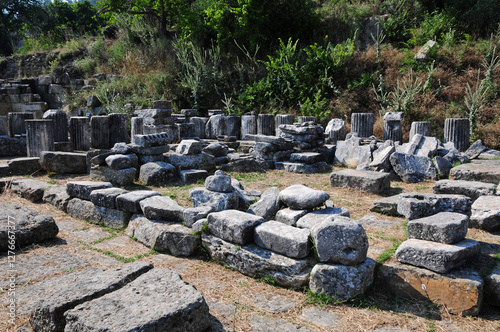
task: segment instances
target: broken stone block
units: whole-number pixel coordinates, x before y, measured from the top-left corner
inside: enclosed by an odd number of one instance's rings
[[[267,221],[272,219],[274,217],[281,207],[281,202],[279,198],[280,190],[276,187],[271,187],[263,193],[259,200],[248,208],[247,213],[253,214],[259,216],[263,218]]]
[[[495,186],[494,184],[475,181],[453,180],[439,180],[434,184],[433,189],[434,194],[457,194],[464,195],[470,197],[472,201],[476,200],[481,196],[495,195]]]
[[[114,209],[112,209],[100,206],[95,206],[96,211],[100,214],[100,222],[106,227],[121,229],[127,226],[132,215],[132,213],[130,212]]]
[[[453,269],[458,268],[470,260],[476,259],[480,252],[480,244],[476,241],[469,238],[454,244],[447,244],[415,239],[409,239],[401,244],[397,250],[395,255],[399,262],[412,265],[426,268],[439,273],[446,273]]]
[[[68,203],[71,198],[68,194],[65,187],[56,186],[52,186],[43,191],[43,195],[43,199],[42,197],[43,202],[48,203],[54,206],[58,209],[66,212]]]
[[[369,145],[361,145],[359,137],[353,137],[349,139],[344,141],[338,141],[336,149],[335,154],[334,162],[339,163],[353,167],[357,166],[361,164],[370,164],[372,161],[372,154],[371,149]]]
[[[286,224],[286,225],[295,226],[298,220],[309,212],[309,210],[295,210],[288,208],[287,208],[279,210],[276,214],[276,221]]]
[[[236,210],[228,210],[224,211],[210,213],[208,216],[208,228],[211,233],[223,240],[242,245],[250,243],[253,241],[254,228],[265,221],[263,218],[252,214],[243,212]]]
[[[59,174],[83,174],[87,173],[86,154],[84,153],[63,152],[47,151],[42,151],[40,158],[40,166],[45,170],[49,172],[53,172]]]
[[[115,170],[119,170],[134,167],[132,168],[137,168],[139,163],[138,158],[135,154],[130,154],[126,155],[122,154],[115,154],[108,156],[105,160],[106,164],[112,169]]]
[[[17,179],[12,181],[11,187],[12,191],[21,197],[33,202],[36,202],[41,200],[45,191],[52,186],[45,182],[32,179]]]
[[[116,197],[122,194],[128,193],[128,191],[124,189],[118,188],[107,188],[105,189],[101,189],[93,190],[90,195],[90,200],[94,205],[99,206],[105,207],[111,209],[116,209]]]
[[[172,112],[171,107],[167,107],[169,108],[158,108],[148,109],[136,110],[134,113],[137,117],[142,118],[151,118],[158,119],[167,118],[171,117]]]
[[[185,209],[179,206],[174,200],[167,196],[153,196],[142,200],[139,203],[144,215],[148,218],[154,220],[163,220],[171,222],[183,222],[183,213]]]
[[[308,284],[310,270],[313,263],[311,259],[295,259],[264,249],[252,244],[241,246],[236,246],[232,243],[227,242],[215,236],[211,235],[202,234],[202,245],[209,253],[212,258],[232,268],[245,275],[255,277],[271,278],[279,285],[287,287],[301,287]]]
[[[392,168],[390,161],[390,157],[395,151],[395,150],[394,146],[390,145],[383,148],[380,148],[374,151],[373,156],[373,161],[368,165],[375,171],[380,172],[390,172]]]
[[[200,180],[204,180],[207,178],[209,173],[205,170],[190,169],[188,170],[182,170],[178,173],[180,173],[180,177],[183,183],[186,184],[192,183],[196,183]]]
[[[327,207],[327,208],[315,210],[306,214],[298,219],[295,225],[300,228],[304,228],[311,229],[315,226],[321,224],[326,218],[334,216],[338,216],[349,217],[350,213],[347,209],[341,208]]]
[[[248,210],[251,205],[257,202],[261,198],[262,194],[260,191],[256,190],[243,190],[238,187],[234,186],[234,183],[233,186],[234,191],[238,196],[239,201],[237,210],[245,211]]]
[[[90,196],[93,191],[99,189],[111,188],[112,184],[109,182],[84,181],[83,181],[72,181],[67,183],[66,188],[68,195],[85,200],[90,200]]]
[[[23,246],[50,240],[56,237],[59,231],[58,227],[52,217],[48,215],[41,214],[18,205],[8,204],[0,204],[0,251],[13,251]]]
[[[101,220],[101,215],[97,209],[92,202],[84,200],[77,198],[72,198],[68,203],[67,209],[67,213],[71,216],[77,218],[82,219],[91,223],[98,224]]]
[[[352,188],[358,190],[366,191],[378,194],[390,189],[390,173],[363,171],[349,169],[344,169],[330,174],[330,182],[333,187],[337,187]]]
[[[225,143],[215,142],[217,143],[212,143],[207,146],[203,148],[203,152],[213,156],[216,157],[220,157],[227,156],[228,152],[228,147]]]
[[[394,170],[399,177],[405,182],[412,183],[421,182],[427,180],[435,180],[437,176],[436,170],[432,161],[430,158],[402,153],[394,152],[390,157],[390,161]]]
[[[35,173],[40,170],[39,157],[33,157],[29,158],[28,157],[24,158],[16,158],[8,160],[7,163],[12,174],[17,174],[22,175]]]
[[[155,220],[151,220],[142,215],[136,214],[131,219],[125,232],[127,236],[136,238],[140,242],[150,248],[160,252],[169,253],[173,255],[186,257],[192,255],[199,245],[199,238],[193,233],[192,229],[177,223]]]
[[[388,261],[378,267],[375,282],[377,289],[384,290],[392,295],[403,298],[427,302],[431,301],[445,307],[446,311],[452,314],[466,316],[474,316],[478,315],[482,306],[483,298],[483,288],[484,282],[477,272],[467,269],[459,269],[446,274],[437,273],[429,270],[400,263],[396,261]]]
[[[338,141],[341,141],[345,139],[346,131],[345,125],[345,121],[341,119],[333,119],[328,122],[328,123],[325,129],[325,133],[327,136],[326,141],[329,143],[334,144]]]
[[[221,193],[210,191],[204,188],[196,187],[189,190],[190,197],[194,207],[203,206],[208,206],[212,207],[214,211],[222,211],[230,209],[237,209],[239,204],[239,198],[238,194],[234,191],[230,193]]]
[[[153,196],[161,196],[160,193],[153,191],[141,190],[139,191],[134,191],[119,195],[116,199],[116,209],[122,210],[134,213],[141,213],[142,211],[140,205],[140,201]]]
[[[471,211],[470,226],[474,227],[489,231],[494,231],[500,229],[500,196],[481,196],[472,204]]]
[[[497,264],[496,268],[487,276],[486,276],[484,281],[485,283],[485,300],[489,303],[495,306],[500,306],[500,265]]]
[[[450,178],[457,180],[476,181],[496,184],[497,186],[500,182],[500,160],[475,160],[470,163],[463,164],[455,167],[450,171]]]
[[[326,294],[338,301],[346,301],[356,296],[364,293],[367,289],[373,283],[376,261],[370,258],[366,258],[361,264],[354,266],[335,265],[320,263],[315,265],[311,272],[310,283],[310,290],[316,293]]]
[[[320,153],[314,152],[302,152],[300,153],[292,153],[290,157],[290,161],[293,162],[309,164],[313,164],[319,162],[325,161],[325,160],[324,156]]]
[[[194,155],[200,153],[201,153],[202,149],[203,149],[203,145],[200,141],[196,140],[192,140],[188,139],[189,140],[182,140],[177,147],[176,150],[177,153],[185,155]]]
[[[152,264],[141,262],[136,262],[118,268],[105,271],[99,271],[95,269],[91,269],[81,272],[75,272],[74,282],[62,288],[58,289],[48,297],[41,299],[36,305],[31,315],[30,320],[32,326],[35,331],[64,331],[66,323],[64,313],[80,304],[102,296],[103,295],[115,291],[144,273],[153,268]]]
[[[205,181],[205,188],[210,191],[221,193],[229,193],[233,192],[233,188],[231,184],[231,179],[229,176],[225,175],[223,171],[219,170],[218,171],[217,170],[213,176],[211,176],[207,177]]]
[[[351,133],[356,133],[358,137],[369,137],[373,135],[374,114],[370,113],[351,113]]]
[[[478,140],[472,144],[464,153],[470,160],[477,158],[483,152],[487,150],[487,148],[486,147],[482,145],[482,141],[480,140]]]
[[[139,176],[139,180],[143,182],[145,185],[152,186],[150,185],[158,186],[162,186],[171,182],[176,178],[177,171],[175,167],[171,164],[164,162],[158,161],[144,164],[140,167]]]
[[[213,208],[209,206],[200,206],[192,208],[187,208],[183,210],[183,218],[184,222],[187,227],[193,227],[193,226],[198,220],[203,219],[207,217],[209,213],[213,212]]]
[[[400,215],[397,210],[399,198],[399,195],[396,195],[388,197],[378,200],[374,201],[370,207],[370,211],[395,216],[400,216]]]
[[[325,172],[328,168],[326,162],[319,162],[312,164],[301,163],[291,162],[283,162],[282,165],[283,165],[283,169],[288,172],[299,173],[311,174],[314,173],[320,173]],[[280,169],[278,165],[278,161],[277,163],[276,161],[275,166],[276,169]]]
[[[472,201],[467,197],[462,195],[440,194],[426,194],[407,193],[399,195],[397,212],[410,220],[430,216],[442,212],[453,212],[470,215]]]
[[[88,302],[83,303],[65,313],[66,325],[66,331],[95,331],[102,330],[125,331],[151,330],[164,331],[203,331],[211,326],[208,306],[203,297],[193,286],[183,281],[178,273],[170,270],[160,269],[154,269],[137,278],[120,289]]]
[[[283,204],[293,209],[299,210],[308,209],[312,209],[321,206],[326,201],[330,198],[329,194],[323,191],[317,190],[312,189],[303,185],[293,185],[286,188],[280,192],[279,198]]]
[[[437,42],[432,40],[428,40],[426,44],[422,47],[420,49],[414,56],[414,60],[418,62],[425,62],[429,61],[429,55],[437,46]]]
[[[432,158],[436,154],[438,149],[441,145],[441,142],[437,139],[433,137],[425,137],[424,135],[420,141],[414,155]]]
[[[201,153],[196,155],[185,155],[174,153],[166,154],[167,158],[166,160],[171,164],[178,170],[197,169],[202,169],[206,170],[210,172],[214,171],[216,167],[215,157],[211,155],[205,153]]]
[[[122,187],[131,185],[133,184],[137,174],[137,168],[129,168],[117,170],[112,169],[106,166],[98,166],[94,167],[90,170],[90,177],[93,179],[111,182],[113,185]]]
[[[415,219],[408,222],[407,229],[408,239],[417,239],[431,241],[448,244],[452,244],[464,240],[467,233],[469,219],[466,215],[450,212],[441,212],[431,216],[419,219]]]
[[[444,177],[448,177],[449,173],[452,168],[453,167],[451,162],[447,159],[443,157],[437,156],[432,160],[436,169],[437,175],[442,178]]]
[[[254,236],[254,240],[257,245],[261,247],[284,255],[293,258],[303,258],[309,255],[310,249],[310,243],[309,239],[310,231],[306,229],[301,229],[294,227],[275,221],[267,221],[255,227]]]
[[[368,238],[362,226],[358,223],[349,218],[340,216],[332,216],[312,228],[311,233],[312,238],[315,245],[317,255],[320,262],[347,265],[356,265],[365,261],[368,249]]]

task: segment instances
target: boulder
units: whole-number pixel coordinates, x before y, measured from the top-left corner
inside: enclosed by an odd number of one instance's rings
[[[409,239],[417,239],[431,241],[448,244],[452,244],[464,240],[468,229],[468,222],[469,218],[465,215],[451,212],[441,212],[431,216],[419,219],[410,220],[407,225],[407,234]]]
[[[45,170],[49,172],[53,172],[57,174],[83,174],[87,173],[87,162],[85,153],[60,152],[48,151],[42,151],[40,158],[40,166]]]
[[[470,215],[472,201],[467,197],[462,195],[440,194],[427,194],[405,193],[399,195],[398,205],[397,209],[399,214],[403,215],[410,220],[430,216],[442,212],[453,212]]]
[[[210,206],[200,206],[192,208],[187,208],[183,210],[183,218],[184,224],[188,227],[193,227],[193,226],[198,220],[203,219],[207,217],[209,213],[213,212],[213,208]]]
[[[476,241],[469,238],[454,244],[447,244],[415,239],[409,239],[402,243],[397,250],[395,255],[399,262],[425,268],[440,273],[446,273],[453,269],[458,268],[470,260],[476,259],[480,252],[480,244]]]
[[[190,139],[186,140],[182,140],[177,147],[176,150],[177,153],[185,155],[195,155],[201,153],[203,148],[203,143],[197,140],[193,140]]]
[[[43,199],[42,197],[43,202],[48,203],[54,206],[58,209],[66,213],[68,203],[71,198],[68,194],[65,187],[56,186],[52,186],[44,190],[43,195]]]
[[[342,170],[331,173],[330,178],[330,182],[333,187],[353,188],[353,189],[370,192],[378,194],[390,189],[390,173],[363,171],[348,169]]]
[[[160,193],[153,191],[142,190],[138,191],[135,191],[122,194],[116,197],[116,209],[122,210],[134,213],[141,213],[142,211],[140,206],[140,202],[145,199],[154,196],[161,196]]]
[[[144,215],[149,219],[158,220],[163,220],[173,222],[183,222],[183,213],[185,209],[179,206],[174,200],[167,196],[153,196],[140,201],[139,203]]]
[[[93,191],[99,189],[112,188],[112,184],[109,182],[84,181],[83,181],[70,181],[72,182],[67,182],[66,189],[69,196],[79,198],[85,200],[90,200],[90,196]]]
[[[281,202],[279,198],[280,190],[276,187],[271,187],[263,193],[259,200],[248,208],[247,213],[253,214],[257,216],[261,217],[268,221],[272,219],[276,214],[279,210],[281,206]]]
[[[264,249],[252,244],[243,246],[236,246],[232,243],[227,242],[215,236],[211,235],[202,234],[202,245],[209,253],[212,258],[232,268],[245,275],[253,277],[270,278],[278,285],[288,287],[295,287],[300,288],[308,284],[310,270],[313,263],[311,259],[295,259]]]
[[[231,209],[237,209],[239,204],[239,198],[237,192],[225,193],[221,193],[210,191],[204,188],[196,187],[189,190],[190,197],[194,207],[203,206],[210,206],[215,211],[221,211]]]
[[[295,210],[288,208],[287,208],[279,210],[276,214],[276,221],[286,224],[286,225],[295,226],[298,220],[309,212],[309,210]]]
[[[141,262],[136,262],[125,266],[105,271],[101,271],[92,268],[82,272],[74,273],[74,282],[61,288],[57,289],[49,296],[39,300],[34,308],[30,318],[31,325],[35,331],[64,331],[66,323],[64,313],[80,304],[102,296],[112,292],[122,287],[142,274],[153,268],[152,264]]]
[[[66,325],[66,331],[100,331],[104,330],[115,331],[203,331],[211,326],[209,309],[201,293],[196,290],[193,286],[183,281],[178,273],[170,270],[160,269],[154,269],[137,278],[120,289],[88,302],[83,303],[65,313]]]
[[[52,186],[45,182],[32,179],[17,179],[12,181],[11,186],[12,191],[21,197],[33,202],[37,202],[41,200],[45,191]]]
[[[481,196],[494,195],[496,186],[494,184],[475,181],[453,180],[439,180],[434,184],[433,189],[434,194],[457,194],[464,195],[470,197],[472,201],[476,200]]]
[[[134,167],[132,168],[137,168],[139,163],[138,158],[135,154],[127,154],[129,155],[121,154],[115,154],[108,156],[105,160],[106,164],[112,169],[115,170],[119,170]]]
[[[105,207],[111,209],[116,209],[116,199],[119,195],[127,193],[128,191],[124,189],[118,188],[107,188],[105,189],[97,189],[92,191],[90,195],[90,200],[94,205],[99,206]]]
[[[144,215],[136,214],[131,219],[125,233],[128,236],[133,237],[148,247],[157,251],[162,252],[169,253],[173,255],[186,257],[192,255],[199,245],[199,238],[193,233],[192,229],[177,223],[174,223],[148,219]]]
[[[294,227],[275,221],[267,221],[255,227],[254,236],[254,240],[257,245],[265,249],[267,249],[292,258],[303,258],[309,255],[310,249],[310,244],[309,237],[310,231],[306,229],[301,229]]]
[[[158,161],[144,164],[140,167],[139,176],[139,180],[146,185],[151,186],[151,185],[158,186],[162,186],[169,183],[173,181],[176,177],[177,172],[175,167],[171,164],[164,162]]]
[[[213,212],[208,215],[208,229],[210,233],[226,241],[242,245],[250,243],[253,241],[254,228],[265,221],[263,218],[252,214],[243,212],[236,210],[226,210],[219,212]]]
[[[306,214],[298,219],[295,225],[300,228],[304,228],[311,229],[315,226],[321,224],[325,220],[330,217],[338,216],[349,217],[351,213],[347,209],[343,208],[325,207],[327,208],[315,210]]]
[[[52,217],[48,215],[41,214],[18,205],[8,204],[0,204],[0,220],[2,220],[0,227],[0,251],[12,251],[33,243],[38,243],[50,240],[56,237],[59,231],[58,227]]]
[[[400,263],[396,261],[389,261],[379,266],[376,274],[375,285],[376,289],[383,291],[399,298],[404,298],[414,301],[421,301],[426,302],[431,301],[444,307],[446,311],[452,314],[466,316],[477,316],[482,306],[483,298],[483,287],[484,283],[478,272],[468,269],[458,269],[446,274],[438,273],[425,269]]]
[[[373,283],[376,261],[370,258],[366,258],[361,264],[354,266],[335,265],[320,263],[314,266],[312,270],[309,285],[312,292],[325,294],[339,301],[346,301],[356,296],[364,293],[367,289]]]
[[[233,192],[233,188],[231,184],[231,179],[229,176],[225,175],[223,171],[219,170],[218,169],[213,176],[208,176],[205,181],[205,188],[210,191],[221,193],[229,193]]]
[[[421,182],[427,180],[435,180],[437,176],[436,170],[433,163],[431,159],[427,157],[395,152],[390,157],[390,161],[393,168],[397,175],[405,182],[412,183]]]
[[[279,193],[279,198],[283,204],[293,209],[301,210],[306,209],[312,209],[321,206],[326,201],[330,198],[329,194],[323,191],[317,190],[312,189],[303,185],[293,185],[286,188]]]
[[[369,165],[372,169],[378,172],[390,172],[392,168],[392,166],[390,162],[390,157],[395,151],[394,145],[390,145],[385,147],[381,148],[378,149],[373,152],[373,160]]]
[[[470,226],[478,228],[489,231],[495,231],[500,229],[500,196],[481,196],[473,203],[471,209]]]
[[[368,238],[362,226],[350,218],[338,216],[333,216],[326,219],[320,224],[313,227],[311,231],[311,235],[315,246],[317,255],[320,262],[347,265],[356,265],[365,261],[368,249]]]

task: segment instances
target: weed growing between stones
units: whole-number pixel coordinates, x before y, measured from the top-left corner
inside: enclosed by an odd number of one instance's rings
[[[308,304],[312,304],[318,306],[322,306],[330,304],[336,304],[340,303],[339,301],[333,298],[326,294],[312,292],[310,289],[307,289],[307,297],[304,302]]]

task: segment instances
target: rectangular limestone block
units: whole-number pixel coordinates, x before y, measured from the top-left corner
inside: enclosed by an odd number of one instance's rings
[[[272,220],[261,224],[255,228],[254,235],[254,240],[257,245],[265,249],[268,249],[292,258],[303,258],[309,255],[311,245],[309,239],[310,231],[307,229],[302,229],[291,226]]]
[[[225,210],[227,211],[215,212],[208,215],[208,228],[211,233],[224,240],[243,245],[253,241],[254,228],[264,222],[264,218],[248,213],[243,212],[236,210]]]
[[[447,212],[442,212],[437,214],[427,217],[409,221],[407,227],[408,238],[424,240],[450,244],[464,240],[467,233],[469,218],[465,215],[459,213]]]
[[[475,316],[479,314],[483,299],[483,290],[484,282],[477,272],[467,269],[457,270],[447,274],[441,274],[425,269],[395,262],[388,262],[380,266],[377,270],[375,278],[375,285],[376,289],[382,289],[395,296],[409,299],[435,303],[442,305],[452,314],[466,316]]]
[[[362,171],[350,169],[346,169],[331,173],[330,178],[330,182],[333,187],[339,187],[350,188],[358,190],[370,192],[378,194],[390,189],[390,175],[389,173],[370,171]]]

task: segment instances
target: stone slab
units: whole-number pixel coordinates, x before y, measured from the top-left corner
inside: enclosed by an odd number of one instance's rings
[[[431,241],[448,244],[452,244],[464,240],[467,233],[469,219],[466,215],[450,212],[441,212],[428,217],[418,219],[410,220],[407,225],[407,233],[409,239],[417,239]]]
[[[405,193],[399,195],[398,206],[398,213],[411,220],[428,216],[441,212],[452,212],[461,213],[466,215],[470,215],[472,201],[467,197],[462,195],[440,194],[427,194]]]
[[[389,215],[394,216],[402,216],[397,212],[397,208],[399,199],[399,195],[395,195],[388,197],[384,198],[374,201],[370,207],[370,211]]]
[[[83,181],[72,181],[68,182],[66,187],[68,195],[85,200],[90,200],[90,196],[93,191],[99,189],[111,188],[112,184],[109,182],[84,181]]]
[[[480,228],[489,231],[495,231],[500,229],[500,196],[481,196],[472,204],[471,211],[470,226]]]
[[[101,189],[93,190],[90,195],[90,200],[94,205],[108,208],[112,209],[116,208],[116,199],[119,195],[127,193],[128,191],[124,189],[118,188],[107,188]]]
[[[500,181],[500,160],[475,160],[470,163],[463,164],[453,168],[450,173],[450,178],[455,180],[476,181],[490,183],[497,185]]]
[[[185,209],[183,207],[179,206],[177,202],[167,196],[153,196],[140,201],[140,206],[143,213],[147,218],[155,220],[163,220],[171,222],[183,222],[183,213]]]
[[[303,185],[297,184],[288,187],[282,190],[279,195],[279,198],[284,205],[290,208],[299,210],[308,209],[312,209],[323,205],[330,197],[330,195],[324,191],[318,190],[313,189]]]
[[[227,210],[225,211],[215,212],[208,214],[208,230],[216,236],[226,241],[242,245],[250,243],[253,241],[254,228],[264,222],[264,218],[248,213],[243,212],[236,210]]]
[[[238,208],[239,204],[239,195],[235,192],[227,193],[223,193],[213,192],[201,187],[196,187],[189,190],[190,197],[194,207],[203,206],[208,206],[212,207],[214,211],[222,211],[230,209],[234,209]]]
[[[46,151],[42,151],[40,158],[40,167],[49,172],[53,172],[59,174],[83,174],[87,173],[87,157],[86,153],[60,152]]]
[[[71,198],[67,193],[66,188],[61,186],[53,186],[46,189],[43,194],[42,198],[43,202],[48,203],[54,206],[58,209],[66,212],[68,203]]]
[[[382,172],[363,171],[350,169],[345,169],[331,173],[330,178],[330,184],[334,187],[352,188],[352,189],[370,192],[378,194],[390,189],[390,174]]]
[[[350,213],[346,208],[340,208],[328,207],[326,208],[312,211],[299,218],[296,223],[296,227],[303,228],[311,229],[317,225],[321,224],[324,220],[328,218],[328,217],[337,216],[349,217]]]
[[[153,191],[143,190],[138,191],[134,191],[130,192],[120,195],[116,198],[116,209],[123,210],[134,213],[141,213],[142,211],[140,204],[140,201],[153,196],[160,196],[161,194],[157,192]]]
[[[33,202],[37,202],[42,200],[44,192],[48,189],[51,185],[45,182],[32,179],[18,179],[12,181],[11,187],[12,191],[21,197]]]
[[[280,254],[293,258],[303,258],[309,255],[311,244],[309,240],[310,231],[306,229],[302,229],[291,226],[275,221],[270,220],[255,227],[254,234],[254,242],[259,246],[265,249],[271,250]]]
[[[481,196],[486,196],[495,194],[496,185],[491,183],[487,183],[476,181],[452,180],[439,180],[434,184],[433,189],[434,194],[457,194],[464,195],[470,197],[473,202]]]
[[[300,218],[309,213],[309,210],[295,210],[288,208],[287,208],[279,210],[276,214],[276,221],[283,223],[287,225],[294,226]]]

